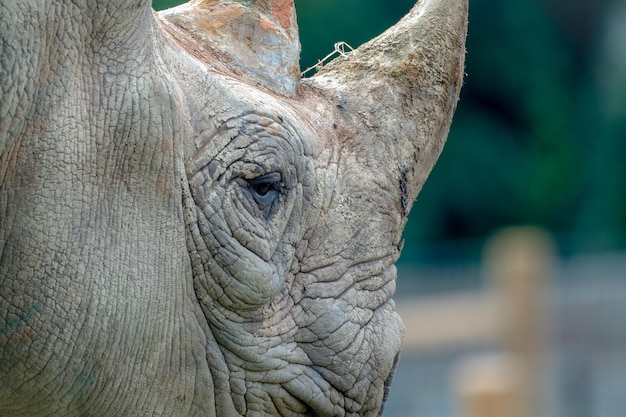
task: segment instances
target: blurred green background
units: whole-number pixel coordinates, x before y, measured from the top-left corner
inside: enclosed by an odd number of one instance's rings
[[[599,0],[471,0],[465,84],[446,148],[414,207],[405,235],[406,245],[404,260],[409,255],[412,262],[456,255],[448,250],[439,250],[438,242],[473,242],[461,256],[478,256],[482,240],[504,225],[531,224],[546,228],[557,236],[562,251],[575,252],[626,247],[626,129],[626,8],[623,1]],[[380,33],[395,22],[413,6],[413,0],[296,0],[302,47],[301,68],[307,68],[332,51],[335,42],[344,41],[355,47]],[[178,2],[163,0],[153,3],[156,10],[172,6]]]

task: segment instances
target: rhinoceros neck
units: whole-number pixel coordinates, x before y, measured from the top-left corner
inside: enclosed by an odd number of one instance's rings
[[[183,415],[196,408],[212,409],[212,382],[206,359],[206,324],[194,300],[194,291],[188,278],[191,268],[186,248],[181,203],[180,136],[183,132],[174,100],[176,93],[156,68],[149,42],[141,50],[129,47],[128,52],[95,49],[86,44],[62,50],[31,87],[24,89],[28,104],[2,151],[2,172],[0,176],[0,312],[0,366],[0,414],[13,415],[8,409],[20,409],[29,416],[45,412],[72,415],[68,410],[87,410],[90,414],[117,415]],[[202,391],[202,397],[192,398],[189,392]],[[170,384],[154,383],[166,379]]]

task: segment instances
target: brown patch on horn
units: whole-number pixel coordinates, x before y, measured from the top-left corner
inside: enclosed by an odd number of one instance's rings
[[[293,0],[259,0],[252,2],[225,0],[197,0],[159,13],[167,31],[188,50],[205,63],[213,66],[216,59],[224,66],[231,69],[240,80],[254,83],[265,88],[284,95],[293,96],[300,82],[299,57],[300,47]]]
[[[292,24],[292,18],[294,6],[293,0],[274,0],[271,5],[271,12],[276,18],[282,26],[283,28],[287,29],[291,28]]]

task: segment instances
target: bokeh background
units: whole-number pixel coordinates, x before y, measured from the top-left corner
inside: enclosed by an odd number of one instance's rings
[[[626,290],[626,30],[626,2],[622,0],[471,0],[465,83],[446,147],[414,207],[405,234],[405,248],[399,263],[398,302],[412,324],[411,314],[434,315],[425,327],[437,327],[442,314],[422,306],[446,306],[448,301],[488,292],[492,283],[485,278],[483,250],[488,239],[502,228],[517,225],[534,225],[546,231],[553,242],[554,271],[542,293],[548,310],[543,320],[550,323],[544,354],[549,360],[541,383],[546,386],[538,414],[553,417],[614,417],[626,415]],[[455,338],[458,343],[409,343],[399,367],[385,416],[449,417],[462,414],[454,388],[457,365],[469,356],[501,348],[487,334]],[[392,25],[413,6],[414,0],[296,0],[302,45],[301,68],[308,68],[333,51],[335,42],[344,41],[355,48]],[[464,329],[477,328],[479,334],[484,317],[470,312],[485,306],[479,302],[448,321],[466,320]],[[157,11],[181,2],[154,0]],[[416,330],[407,326],[407,335]],[[456,303],[444,311],[454,311]]]

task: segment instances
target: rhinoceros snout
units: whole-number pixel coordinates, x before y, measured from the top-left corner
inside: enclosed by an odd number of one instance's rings
[[[390,390],[392,384],[393,378],[400,356],[400,351],[396,355],[393,363],[391,372],[387,378],[384,383],[383,393],[383,397],[381,405],[377,417],[381,417],[383,414],[385,406],[389,396]]]

